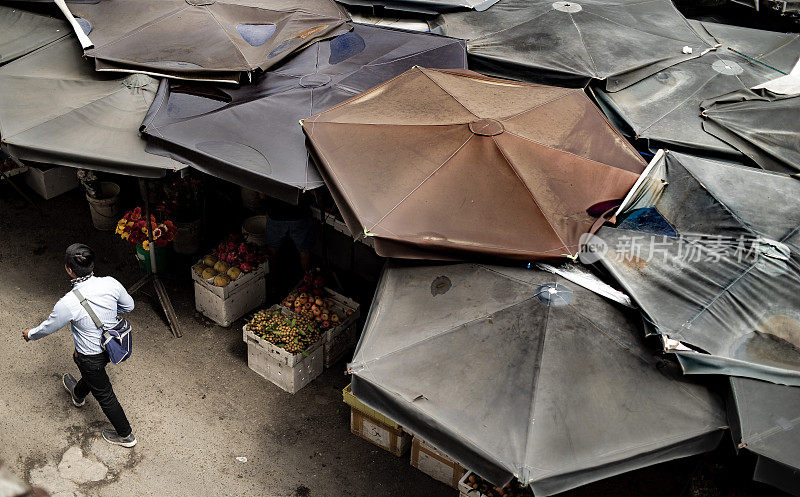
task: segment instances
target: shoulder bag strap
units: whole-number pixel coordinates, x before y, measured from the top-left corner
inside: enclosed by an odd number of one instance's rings
[[[88,313],[94,323],[100,331],[105,331],[104,327],[102,322],[93,310],[90,305],[87,299],[80,293],[78,289],[74,289],[73,293],[78,299],[80,303]]]

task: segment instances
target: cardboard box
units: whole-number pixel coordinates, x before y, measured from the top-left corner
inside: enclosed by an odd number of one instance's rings
[[[456,462],[440,451],[434,446],[415,436],[412,441],[411,454],[411,465],[431,477],[454,488],[458,489],[459,482],[467,471],[463,466]]]
[[[67,192],[78,187],[77,170],[73,168],[69,167],[56,166],[47,168],[41,168],[33,166],[29,166],[25,179],[28,186],[45,199],[48,200]]]
[[[349,384],[343,391],[343,401],[351,407],[351,432],[356,435],[398,456],[402,456],[409,448],[411,441],[411,436],[403,431],[400,425],[362,403],[353,394]]]

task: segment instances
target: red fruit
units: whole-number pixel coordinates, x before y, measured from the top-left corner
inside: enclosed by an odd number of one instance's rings
[[[329,328],[331,325],[330,321],[324,320],[323,319],[322,326],[324,328]]]

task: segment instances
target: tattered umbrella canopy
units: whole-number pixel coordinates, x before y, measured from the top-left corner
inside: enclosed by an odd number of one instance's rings
[[[312,43],[347,31],[347,14],[331,0],[135,0],[100,0],[91,4],[69,4],[69,10],[89,37],[86,55],[94,58],[97,71],[145,72],[152,75],[186,79],[238,83],[244,74],[274,66],[296,51]]]
[[[500,0],[339,0],[340,2],[351,6],[368,7],[381,7],[387,10],[404,11],[425,14],[434,14],[440,12],[459,10],[473,9],[476,11],[485,11]]]
[[[622,208],[617,227],[603,227],[588,245],[590,255],[597,257],[640,306],[650,325],[650,331],[661,335],[666,350],[676,354],[686,373],[721,374],[750,377],[783,384],[800,385],[800,180],[781,174],[669,152],[658,155]]]
[[[30,12],[17,8],[0,5],[0,65],[4,64],[59,39],[71,34],[70,27],[66,22],[47,16]]]
[[[686,61],[666,69],[618,92],[605,92],[599,89],[595,92],[598,102],[618,127],[632,136],[646,140],[654,151],[662,146],[677,150],[692,151],[706,155],[736,157],[741,155],[735,148],[703,130],[700,105],[702,101],[740,90],[745,90],[782,76],[777,70],[789,73],[800,56],[800,35],[791,33],[779,33],[711,23],[696,23],[698,30],[703,29],[715,37],[721,46],[697,59]],[[732,52],[729,47],[747,56]]]
[[[696,34],[670,0],[581,0],[577,1],[527,0],[502,0],[487,11],[445,14],[438,20],[439,28],[444,34],[468,40],[468,50],[471,57],[471,68],[500,76],[513,76],[519,79],[570,86],[585,86],[592,79],[602,80],[608,91],[615,91],[679,62],[697,57],[710,45]]]
[[[473,72],[414,68],[403,75],[304,121],[304,127],[323,176],[352,233],[374,237],[376,252],[386,257],[445,258],[485,255],[524,259],[567,257],[577,253],[581,235],[589,230],[596,218],[590,209],[601,203],[623,198],[645,166],[643,160],[581,91],[488,78]]]
[[[119,76],[103,75],[95,72],[90,62],[83,60],[80,48],[71,35],[18,59],[0,68],[0,134],[3,146],[11,155],[20,159],[146,177],[161,177],[166,170],[176,170],[186,167],[170,159],[145,153],[145,141],[138,135],[138,129],[155,95],[159,82],[141,74]]]
[[[764,169],[794,174],[800,172],[800,95],[778,95],[765,90],[740,90],[729,94],[709,99],[701,103],[704,130],[734,147]]]
[[[713,449],[719,441],[726,423],[722,401],[705,387],[688,381],[675,364],[660,358],[644,342],[637,317],[589,291],[558,276],[542,271],[470,264],[406,267],[390,263],[384,271],[349,371],[353,374],[352,389],[358,398],[496,485],[504,485],[514,476],[532,487],[536,496],[546,496],[624,472]]]
[[[729,416],[733,438],[739,449],[749,450],[758,456],[755,470],[754,479],[774,486],[794,495],[800,496],[800,387],[776,385],[756,380],[741,378],[731,378],[731,401],[729,407]]]
[[[208,173],[291,202],[297,202],[299,192],[316,188],[324,184],[309,158],[299,120],[326,109],[391,78],[418,64],[443,68],[466,68],[466,53],[463,41],[434,35],[356,24],[354,30],[333,39],[312,45],[280,67],[268,72],[253,84],[235,88],[188,86],[165,81],[142,128],[149,140],[148,151],[173,157]]]

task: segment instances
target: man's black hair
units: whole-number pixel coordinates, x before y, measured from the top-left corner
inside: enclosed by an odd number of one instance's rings
[[[76,243],[69,246],[66,251],[65,263],[67,267],[73,271],[77,277],[83,277],[92,273],[94,269],[95,255],[91,248],[84,244]]]

